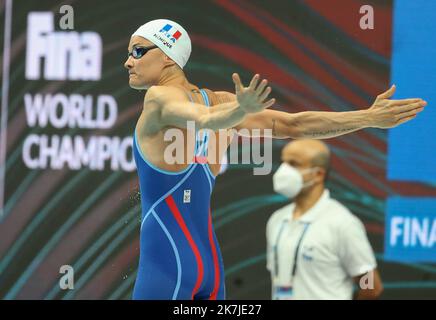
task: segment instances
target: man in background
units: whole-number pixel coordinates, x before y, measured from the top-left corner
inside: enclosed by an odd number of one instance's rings
[[[330,152],[326,144],[318,140],[296,140],[283,147],[281,158],[282,164],[273,176],[274,190],[292,200],[291,203],[273,213],[267,224],[267,267],[271,274],[273,299],[353,299],[353,284],[357,284],[358,290],[354,296],[358,299],[376,299],[383,290],[374,255],[366,235],[362,222],[340,203],[330,197],[329,190],[325,188],[325,183],[330,167]]]

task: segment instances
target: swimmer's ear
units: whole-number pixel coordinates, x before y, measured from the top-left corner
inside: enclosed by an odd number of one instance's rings
[[[168,55],[163,54],[164,60],[164,64],[167,66],[171,66],[176,64],[172,59],[167,56]]]

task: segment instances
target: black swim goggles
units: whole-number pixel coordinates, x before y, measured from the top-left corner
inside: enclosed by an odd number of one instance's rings
[[[128,59],[131,55],[134,59],[139,59],[143,56],[150,50],[156,48],[158,48],[158,46],[154,45],[155,46],[145,47],[141,47],[137,46],[133,47],[131,52],[128,52]]]

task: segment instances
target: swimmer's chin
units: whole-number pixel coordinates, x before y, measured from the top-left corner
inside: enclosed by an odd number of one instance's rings
[[[129,86],[133,89],[138,90],[147,90],[153,85],[143,85],[145,84],[140,85],[133,83],[129,82]]]

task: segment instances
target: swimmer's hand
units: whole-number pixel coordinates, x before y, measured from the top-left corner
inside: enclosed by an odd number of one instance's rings
[[[395,85],[392,85],[390,89],[378,95],[372,106],[368,109],[368,113],[371,120],[371,127],[380,128],[392,128],[415,118],[419,112],[421,112],[428,103],[419,98],[392,100],[388,99],[394,94],[396,89]]]
[[[267,87],[268,80],[264,79],[258,84],[260,76],[257,74],[253,77],[248,87],[244,87],[242,83],[238,74],[234,73],[232,76],[233,81],[235,85],[235,91],[237,100],[241,109],[246,113],[256,113],[262,111],[267,108],[271,106],[275,103],[275,99],[266,100],[271,91],[271,87]]]

